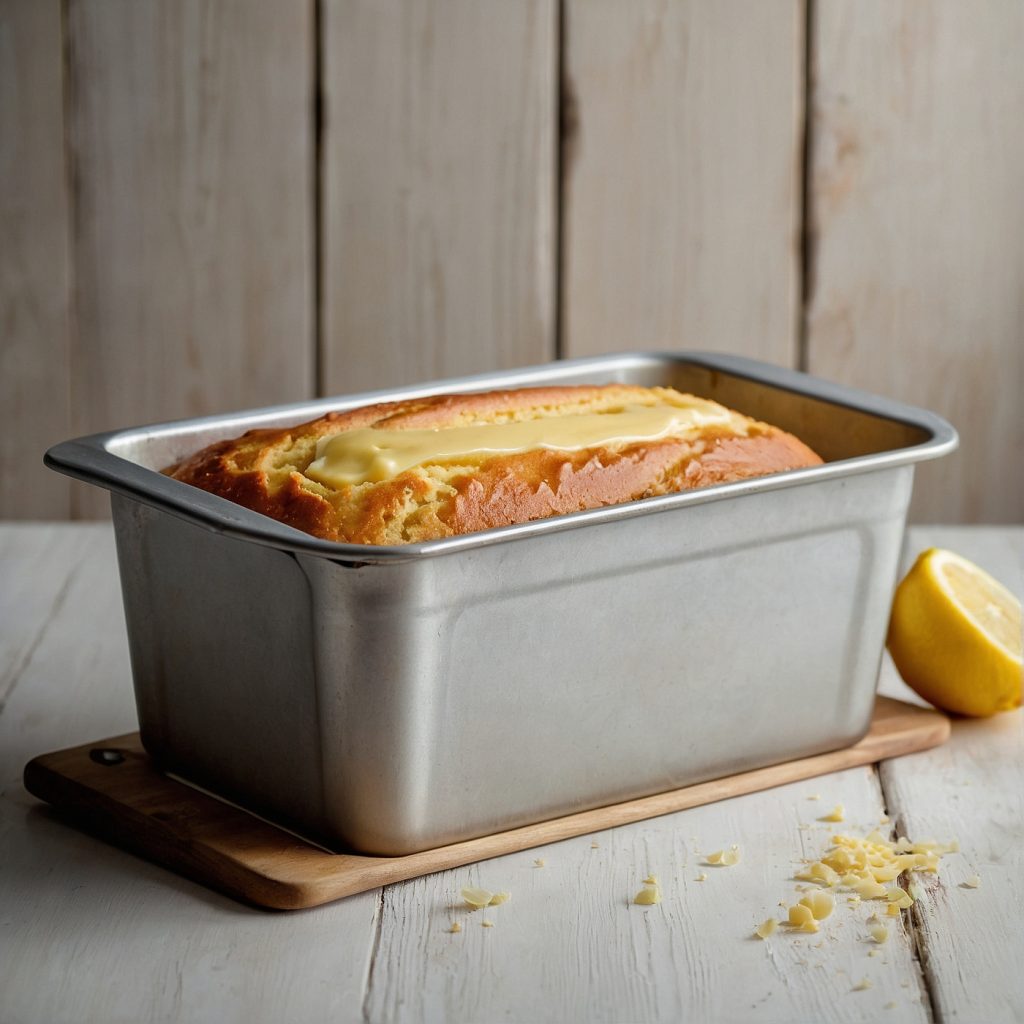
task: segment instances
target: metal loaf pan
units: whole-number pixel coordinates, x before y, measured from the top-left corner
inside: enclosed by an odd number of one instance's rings
[[[110,489],[142,741],[164,768],[334,848],[401,854],[848,745],[868,727],[915,463],[953,450],[958,438],[948,423],[927,412],[742,358],[689,353],[614,355],[362,395],[94,435],[58,445],[46,454],[50,467]],[[828,460],[823,466],[421,544],[375,547],[327,543],[154,471],[211,442],[255,427],[300,422],[332,409],[446,391],[611,381],[670,385],[711,398],[795,433]]]

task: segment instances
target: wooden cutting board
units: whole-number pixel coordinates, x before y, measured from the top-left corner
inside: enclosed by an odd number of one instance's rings
[[[143,749],[137,732],[40,756],[25,766],[25,787],[81,828],[199,882],[245,902],[272,909],[307,908],[398,881],[713,802],[937,746],[949,738],[950,721],[938,712],[878,697],[870,731],[860,742],[846,749],[797,760],[410,855],[383,858],[352,853],[330,853],[210,795],[159,772]]]

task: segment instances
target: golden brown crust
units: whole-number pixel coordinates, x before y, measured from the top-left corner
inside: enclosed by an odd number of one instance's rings
[[[663,389],[612,385],[523,389],[464,395],[442,395],[333,413],[294,427],[250,431],[238,439],[217,442],[163,472],[327,540],[368,544],[400,544],[439,538],[818,464],[822,460],[797,438],[772,426],[735,414],[735,427],[707,428],[697,435],[569,452],[541,449],[414,468],[384,482],[328,488],[305,475],[320,437],[356,428],[425,429],[608,410],[627,401],[649,403],[668,393]]]

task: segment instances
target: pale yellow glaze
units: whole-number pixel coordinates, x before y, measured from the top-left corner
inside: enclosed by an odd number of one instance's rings
[[[559,416],[429,430],[356,429],[319,439],[316,458],[305,471],[307,476],[329,487],[385,481],[415,466],[440,461],[453,462],[479,455],[509,454],[539,449],[571,451],[693,435],[706,427],[735,425],[737,416],[715,402],[682,395],[678,404],[628,405],[614,411]]]

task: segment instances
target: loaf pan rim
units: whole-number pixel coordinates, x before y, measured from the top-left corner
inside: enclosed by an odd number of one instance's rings
[[[958,433],[946,420],[932,412],[865,391],[745,357],[705,351],[643,351],[558,361],[509,370],[446,379],[413,386],[329,397],[222,414],[160,422],[86,435],[56,444],[45,453],[44,465],[56,471],[123,495],[216,532],[288,551],[356,564],[412,561],[516,540],[768,490],[776,490],[933,459],[953,451],[958,445]],[[342,543],[320,539],[230,501],[148,469],[116,453],[115,445],[146,434],[188,432],[207,426],[251,425],[252,418],[273,419],[295,415],[309,419],[330,410],[439,393],[549,384],[589,369],[600,371],[670,364],[694,365],[914,427],[929,435],[921,443],[772,475],[555,516],[524,523],[414,544],[385,546]]]

